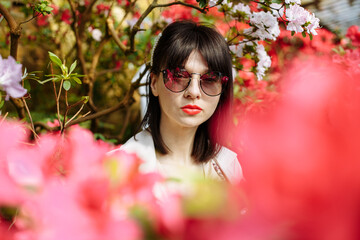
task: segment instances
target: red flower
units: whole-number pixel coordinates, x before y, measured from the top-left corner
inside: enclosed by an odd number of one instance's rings
[[[189,20],[198,21],[198,18],[193,16],[192,13],[192,9],[190,8],[179,5],[174,5],[170,7],[162,12],[162,16],[165,18],[176,20]]]
[[[133,18],[139,19],[141,16],[140,12],[138,11],[137,11],[133,14]]]
[[[54,4],[50,4],[50,8],[51,6],[53,8],[52,12],[55,16],[56,15],[59,13],[59,7],[58,6]]]
[[[69,9],[65,9],[61,16],[61,21],[62,21],[68,24],[71,24],[71,20],[70,22],[71,16],[70,11]]]
[[[37,22],[36,22],[38,26],[47,26],[49,22],[48,21],[49,15],[41,15],[37,17]]]
[[[354,25],[350,27],[349,28],[347,32],[346,37],[348,37],[352,42],[353,46],[358,47],[360,47],[360,34],[359,27],[355,25]]]
[[[130,1],[128,0],[117,0],[118,4],[121,4],[126,6],[127,8],[130,4]]]
[[[96,6],[97,10],[97,14],[100,14],[110,10],[110,6],[106,5],[101,3],[102,4],[99,4]]]
[[[36,40],[36,36],[34,35],[28,35],[27,37],[29,41],[35,41]]]

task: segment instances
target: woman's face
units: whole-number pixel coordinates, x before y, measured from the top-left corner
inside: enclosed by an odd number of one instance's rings
[[[192,79],[188,87],[184,91],[177,93],[172,92],[165,87],[163,80],[163,74],[161,73],[157,76],[153,74],[151,76],[151,88],[153,95],[158,96],[161,110],[161,125],[166,126],[179,128],[196,128],[212,116],[218,104],[221,95],[215,96],[209,96],[204,93],[200,87],[200,74],[207,73],[209,69],[205,60],[198,50],[194,50],[189,56],[184,68],[187,72],[191,74]]]

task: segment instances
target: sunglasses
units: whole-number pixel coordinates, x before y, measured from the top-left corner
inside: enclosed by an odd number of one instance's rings
[[[215,71],[211,71],[201,75],[197,73],[191,73],[193,74],[188,73],[185,69],[176,68],[174,69],[168,69],[162,70],[164,84],[167,89],[173,92],[178,93],[183,91],[188,88],[192,79],[192,75],[195,74],[200,75],[200,87],[205,94],[209,96],[217,96],[221,94],[223,90],[223,85],[228,81],[228,77],[222,75],[222,73]]]

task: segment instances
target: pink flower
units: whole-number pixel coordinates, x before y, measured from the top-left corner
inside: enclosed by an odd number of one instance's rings
[[[0,206],[4,204],[5,205],[15,206],[19,204],[24,201],[26,196],[25,192],[20,189],[12,178],[9,174],[7,163],[7,159],[9,151],[17,150],[17,149],[25,146],[21,143],[25,141],[28,136],[28,132],[25,127],[17,123],[8,122],[1,118],[2,123],[0,125]]]
[[[248,196],[251,207],[242,225],[248,227],[243,229],[256,239],[344,239],[353,240],[358,239],[358,217],[360,196],[360,178],[358,173],[360,150],[358,146],[360,139],[360,127],[358,121],[360,117],[360,98],[358,77],[351,78],[347,76],[346,71],[326,58],[308,59],[304,62],[299,62],[288,72],[283,74],[282,97],[273,107],[260,114],[252,115],[241,128],[237,139],[243,153],[240,157],[247,181]]]
[[[9,56],[8,59],[3,59],[0,54],[0,88],[6,91],[7,95],[6,99],[9,99],[9,95],[10,96],[14,98],[18,98],[22,97],[26,94],[27,90],[23,88],[21,84],[22,76],[22,64],[18,64],[12,56]]]

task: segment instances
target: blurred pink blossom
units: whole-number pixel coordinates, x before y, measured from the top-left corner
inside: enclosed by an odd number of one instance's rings
[[[338,239],[357,240],[359,235],[358,225],[360,210],[359,206],[360,196],[360,178],[358,173],[360,153],[358,145],[360,141],[360,127],[358,123],[360,116],[360,90],[359,75],[350,77],[345,69],[324,57],[300,62],[283,74],[282,97],[265,112],[257,113],[248,118],[239,130],[237,146],[241,146],[242,152],[239,158],[243,165],[249,202],[249,210],[245,220],[238,225],[241,232],[253,237],[248,239],[325,239],[334,240]]]

